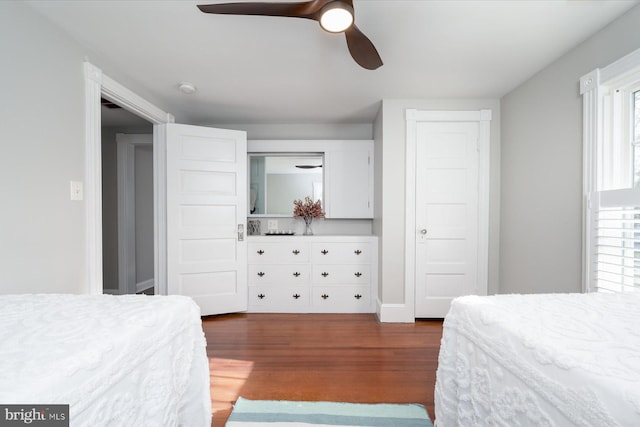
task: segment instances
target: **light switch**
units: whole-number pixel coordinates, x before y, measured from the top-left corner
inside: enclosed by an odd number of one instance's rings
[[[277,230],[278,228],[278,220],[268,220],[268,230]]]
[[[70,184],[70,199],[73,200],[83,200],[83,183],[80,181],[71,181]]]

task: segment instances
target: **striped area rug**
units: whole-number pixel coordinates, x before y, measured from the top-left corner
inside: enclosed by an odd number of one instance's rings
[[[225,427],[269,427],[290,426],[363,427],[433,427],[424,406],[417,404],[369,404],[330,402],[277,401],[261,400],[249,400],[239,397],[227,422]]]

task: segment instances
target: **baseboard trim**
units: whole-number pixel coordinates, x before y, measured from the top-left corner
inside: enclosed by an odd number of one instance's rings
[[[153,278],[142,282],[136,283],[136,292],[139,293],[154,287],[154,280]]]
[[[411,310],[404,304],[383,304],[378,299],[377,304],[376,313],[378,318],[381,323],[414,323],[415,319],[413,315],[413,310]]]

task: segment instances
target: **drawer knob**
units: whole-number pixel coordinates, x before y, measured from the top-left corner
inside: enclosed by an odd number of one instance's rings
[[[362,251],[358,249],[359,250],[355,250],[354,252],[356,255],[360,255],[362,252]]]
[[[294,271],[293,276],[298,277],[302,274],[299,272],[295,272]]]
[[[328,250],[323,250],[320,252],[324,255],[327,255],[328,254]]]
[[[326,277],[330,274],[328,272],[324,272],[320,274],[324,277]]]
[[[358,300],[362,298],[362,295],[361,294],[358,294],[354,295],[354,298],[358,299]]]
[[[353,274],[357,277],[361,277],[362,275],[362,273],[358,272],[357,272]]]
[[[263,277],[265,274],[265,273],[261,271],[262,272],[258,272],[257,274],[259,277]]]
[[[301,252],[300,251],[296,249],[291,252],[295,255],[297,255]]]
[[[263,299],[265,298],[265,294],[261,293],[257,295],[259,299]]]
[[[321,297],[326,300],[328,297],[329,299],[329,295],[327,294],[322,294]]]
[[[300,298],[300,295],[296,293],[296,295],[295,293],[292,297],[297,300],[298,299]]]
[[[263,255],[264,253],[264,251],[262,250],[258,250],[257,253],[259,255]]]

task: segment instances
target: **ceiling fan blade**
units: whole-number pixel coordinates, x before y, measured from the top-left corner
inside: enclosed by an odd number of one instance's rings
[[[346,39],[349,51],[354,60],[362,67],[369,70],[374,70],[383,65],[383,63],[378,52],[372,42],[353,24],[352,26],[345,31]]]
[[[322,7],[332,0],[310,0],[312,1],[300,2],[278,3],[257,2],[237,3],[225,3],[205,5],[196,6],[204,13],[222,14],[245,15],[278,16],[317,19],[317,14]]]

